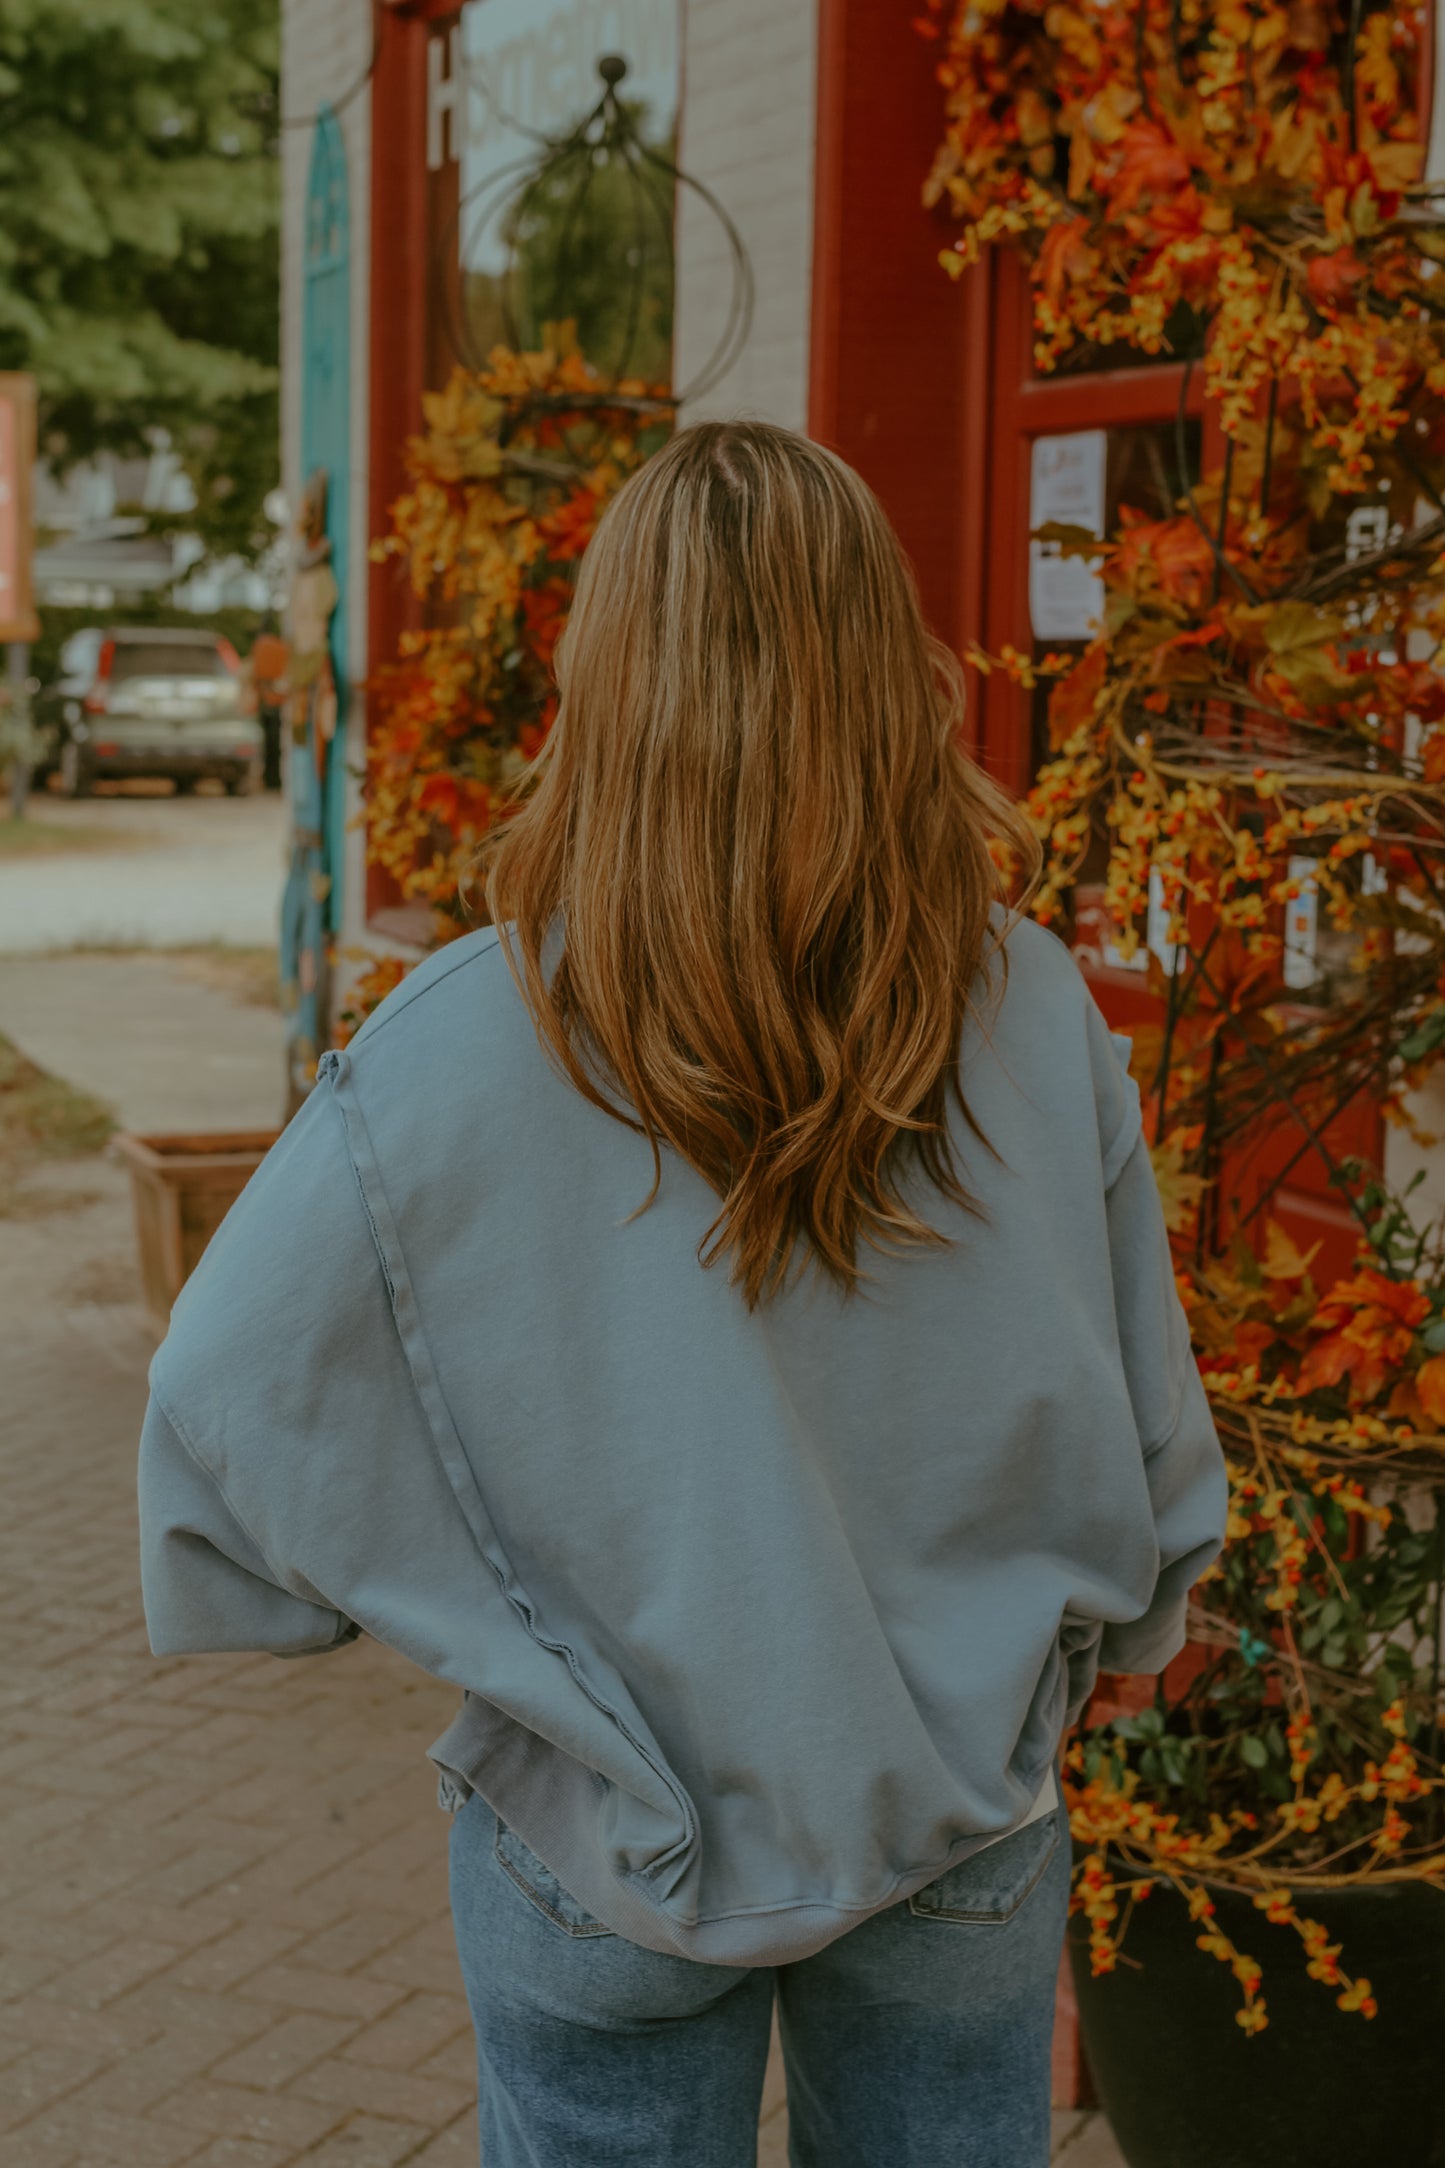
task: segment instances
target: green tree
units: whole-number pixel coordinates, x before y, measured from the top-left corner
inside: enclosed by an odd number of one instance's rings
[[[252,553],[268,536],[261,503],[277,479],[278,311],[278,0],[0,0],[0,368],[32,369],[40,382],[42,448],[58,470],[98,451],[133,452],[165,429],[196,485],[197,509],[184,520],[214,551]]]

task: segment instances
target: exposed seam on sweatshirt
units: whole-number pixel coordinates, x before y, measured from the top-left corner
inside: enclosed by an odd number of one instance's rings
[[[1178,1431],[1184,1412],[1184,1403],[1189,1381],[1190,1367],[1193,1360],[1192,1352],[1186,1342],[1185,1357],[1181,1367],[1178,1389],[1174,1397],[1170,1420],[1159,1438],[1151,1444],[1141,1445],[1141,1453],[1146,1464],[1169,1445]]]
[[[1126,1111],[1113,1138],[1100,1156],[1106,1199],[1120,1179],[1143,1133],[1143,1117],[1141,1100],[1137,1083],[1128,1070],[1116,1042],[1119,1036],[1111,1031],[1108,1036],[1111,1052],[1120,1065],[1121,1078],[1126,1094]]]
[[[361,1109],[351,1091],[347,1055],[334,1052],[326,1057],[324,1068],[342,1123],[348,1154],[361,1192],[414,1392],[445,1477],[481,1555],[495,1575],[508,1602],[536,1646],[563,1658],[579,1689],[613,1725],[674,1802],[684,1834],[647,1867],[648,1874],[658,1873],[695,1841],[696,1829],[690,1801],[673,1776],[636,1736],[624,1718],[590,1683],[570,1645],[543,1632],[533,1607],[501,1553],[479,1487],[444,1396],[426,1338],[379,1165]]]

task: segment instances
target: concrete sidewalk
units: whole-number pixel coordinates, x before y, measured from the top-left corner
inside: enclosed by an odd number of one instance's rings
[[[165,953],[84,953],[33,958],[0,957],[0,1031],[42,1068],[86,1090],[111,1108],[122,1126],[143,1131],[254,1129],[279,1124],[286,1084],[281,1012],[246,1004],[191,976]]]

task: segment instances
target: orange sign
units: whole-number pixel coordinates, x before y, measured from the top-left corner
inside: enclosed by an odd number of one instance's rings
[[[36,449],[36,401],[34,379],[25,374],[0,372],[0,643],[29,642],[38,636],[39,627],[33,606],[31,568],[32,537],[31,481]]]

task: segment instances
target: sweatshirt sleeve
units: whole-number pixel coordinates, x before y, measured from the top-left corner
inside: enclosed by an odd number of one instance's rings
[[[354,1639],[358,1630],[294,1572],[288,1588],[231,1508],[214,1477],[200,1461],[158,1399],[153,1394],[142,1433],[139,1467],[142,1590],[150,1643],[156,1655],[247,1650],[293,1655],[331,1649]]]
[[[1146,1142],[1136,1134],[1107,1193],[1108,1229],[1119,1339],[1143,1457],[1158,1546],[1158,1571],[1152,1599],[1141,1617],[1105,1627],[1098,1660],[1104,1671],[1156,1673],[1184,1646],[1186,1606],[1189,1588],[1220,1552],[1225,1529],[1227,1489],[1224,1460],[1190,1344],[1188,1324],[1176,1290],[1163,1213]]]

